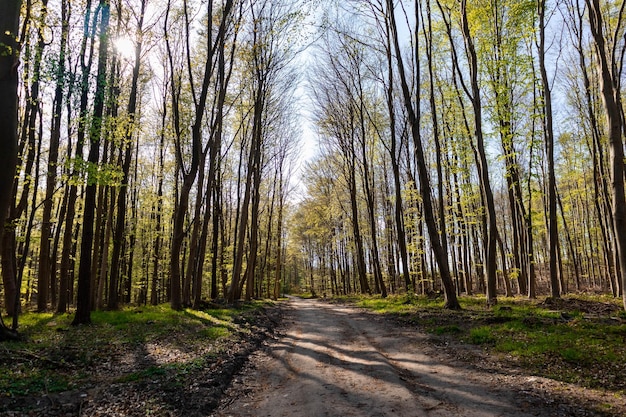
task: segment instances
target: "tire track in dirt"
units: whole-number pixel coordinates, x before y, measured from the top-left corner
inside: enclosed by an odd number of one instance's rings
[[[432,349],[425,349],[425,334],[393,325],[387,320],[344,305],[333,305],[318,301],[292,298],[285,312],[285,324],[276,340],[270,342],[264,350],[255,353],[226,395],[214,417],[265,416],[290,416],[297,417],[326,416],[386,416],[439,417],[455,415],[467,417],[489,417],[572,416],[570,412],[564,411],[556,403],[544,404],[541,397],[530,392],[499,385],[493,376],[468,367],[446,364],[441,355],[432,354]]]

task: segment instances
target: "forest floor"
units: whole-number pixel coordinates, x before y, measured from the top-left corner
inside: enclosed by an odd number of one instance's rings
[[[103,312],[93,325],[72,327],[70,315],[51,315],[35,326],[26,330],[23,342],[0,342],[0,417],[34,416],[39,417],[75,416],[88,417],[113,416],[117,417],[136,416],[206,416],[218,406],[218,401],[251,354],[259,349],[264,341],[273,337],[274,330],[281,321],[282,309],[273,303],[257,302],[250,305],[231,306],[213,305],[204,311],[185,310],[180,312],[171,311],[168,306],[133,308],[124,312]]]
[[[17,376],[19,372],[9,367],[10,363],[21,362],[20,372],[31,372],[35,367],[47,382],[41,389],[18,393],[13,383],[12,394],[0,392],[0,416],[210,416],[214,417],[263,416],[511,416],[626,416],[626,395],[619,382],[610,383],[610,389],[589,389],[580,384],[560,382],[505,355],[494,351],[493,346],[466,343],[453,333],[438,334],[427,327],[436,322],[441,329],[464,328],[477,316],[469,311],[451,313],[436,309],[418,314],[380,314],[347,303],[291,298],[285,302],[264,305],[234,314],[219,311],[214,317],[204,316],[199,328],[177,323],[166,336],[149,336],[145,332],[158,326],[145,310],[136,312],[137,320],[143,320],[136,340],[126,344],[117,332],[108,333],[109,323],[85,329],[62,328],[57,317],[47,324],[61,341],[36,349],[45,342],[31,340],[28,345],[0,345],[0,371]],[[55,374],[68,376],[77,383],[67,385],[72,389],[54,389]],[[220,324],[230,329],[228,336],[206,339],[218,329],[215,317],[222,317]],[[615,381],[623,380],[624,357],[619,354]],[[603,308],[603,303],[594,303],[594,313]],[[183,317],[192,317],[192,312],[182,312]],[[85,352],[87,345],[94,351]],[[98,339],[97,345],[88,339]]]
[[[626,399],[622,393],[606,390],[594,390],[536,375],[488,349],[460,342],[454,337],[432,335],[419,331],[414,315],[410,321],[404,316],[393,317],[369,312],[349,305],[335,304],[317,300],[291,299],[278,337],[265,348],[254,353],[223,399],[214,417],[263,416],[466,416],[470,417],[503,416],[626,416]],[[464,326],[467,316],[454,313],[445,317],[457,317],[455,326]]]

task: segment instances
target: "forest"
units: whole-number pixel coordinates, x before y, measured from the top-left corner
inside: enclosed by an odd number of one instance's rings
[[[499,296],[558,297],[569,292],[593,292],[626,298],[626,208],[623,137],[626,132],[621,84],[626,49],[625,2],[590,0],[418,0],[412,1],[206,0],[4,0],[0,5],[0,175],[1,264],[3,312],[14,320],[1,326],[16,329],[20,310],[75,312],[73,324],[89,323],[93,310],[118,310],[121,306],[169,303],[172,309],[197,308],[209,300],[235,301],[277,297],[286,292],[307,292],[314,296],[360,294],[443,294],[446,309],[459,309],[458,295],[484,294],[488,305],[496,304]]]

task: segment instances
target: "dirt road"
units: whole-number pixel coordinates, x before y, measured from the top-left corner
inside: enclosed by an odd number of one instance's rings
[[[268,348],[253,355],[249,366],[239,375],[215,417],[240,416],[304,416],[308,417],[327,416],[459,416],[467,417],[506,416],[510,417],[543,416],[597,415],[592,411],[574,407],[541,394],[542,381],[536,378],[519,376],[523,381],[511,381],[511,376],[496,374],[471,368],[459,363],[453,365],[425,343],[426,336],[411,329],[393,325],[387,319],[346,306],[293,298],[286,313],[285,324],[280,337],[269,344]]]

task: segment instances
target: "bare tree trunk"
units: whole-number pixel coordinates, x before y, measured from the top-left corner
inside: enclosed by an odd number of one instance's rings
[[[65,85],[65,64],[67,44],[69,33],[69,19],[68,2],[64,0],[61,3],[61,22],[62,26],[61,33],[55,92],[53,102],[53,113],[51,127],[45,195],[43,205],[40,251],[38,280],[49,278],[53,288],[57,287],[54,276],[56,269],[52,265],[57,262],[55,258],[51,258],[52,238],[52,212],[54,204],[54,194],[57,184],[59,148],[61,132],[61,125],[63,98]]]
[[[127,108],[128,122],[128,126],[126,130],[123,145],[122,179],[119,194],[117,198],[117,214],[115,226],[113,232],[113,249],[111,257],[110,282],[108,298],[108,308],[114,310],[119,309],[119,293],[117,289],[120,275],[120,260],[122,251],[122,247],[125,239],[125,229],[127,205],[127,194],[129,186],[129,177],[133,148],[132,143],[138,104],[138,91],[142,49],[143,41],[142,34],[145,11],[147,4],[147,0],[142,0],[140,12],[138,17],[136,42],[130,95]]]
[[[471,91],[465,90],[472,102],[474,117],[474,134],[476,141],[476,149],[478,153],[478,169],[482,194],[486,208],[487,225],[486,229],[487,239],[485,250],[485,256],[487,280],[487,303],[491,305],[497,303],[496,283],[497,279],[496,273],[497,269],[496,255],[497,231],[496,214],[493,193],[491,188],[483,135],[482,122],[482,109],[480,89],[478,81],[478,61],[468,23],[466,5],[466,0],[461,0],[461,25],[470,67]]]
[[[17,142],[18,72],[18,56],[19,52],[18,35],[21,0],[8,0],[0,2],[0,106],[3,110],[0,115],[0,237],[4,229],[4,223],[7,216],[12,194],[17,158]]]
[[[72,325],[87,324],[91,322],[91,302],[90,304],[92,278],[91,274],[92,258],[92,252],[94,240],[94,225],[96,204],[97,182],[93,169],[88,174],[83,213],[83,227],[81,239],[81,248],[78,280],[77,309]],[[93,115],[89,136],[90,142],[90,149],[87,162],[96,167],[99,161],[100,139],[102,127],[106,81],[106,71],[107,67],[110,6],[108,0],[100,0],[99,9],[101,16],[99,35],[99,52]]]
[[[433,215],[434,211],[432,202],[431,189],[420,132],[419,120],[416,114],[405,73],[404,64],[402,60],[402,53],[399,42],[394,11],[394,5],[392,0],[387,0],[387,17],[390,22],[391,33],[394,46],[398,70],[400,77],[404,102],[409,118],[415,149],[420,186],[420,191],[424,207],[423,213],[435,258],[438,265],[446,299],[445,307],[449,309],[461,309],[456,294],[456,290],[450,272],[447,253],[440,239],[436,221]]]
[[[192,59],[190,49],[191,39],[188,32],[190,27],[186,0],[184,1],[185,21],[187,30],[186,37],[186,54],[187,66],[194,104],[194,120],[191,128],[192,136],[192,160],[187,171],[184,166],[180,138],[180,122],[179,103],[177,99],[174,82],[172,85],[172,98],[177,135],[176,148],[176,158],[183,174],[183,182],[175,210],[172,237],[170,266],[171,282],[171,308],[178,310],[182,309],[181,276],[181,254],[184,238],[184,223],[189,204],[190,192],[197,176],[202,150],[202,133],[210,83],[214,73],[214,59],[216,51],[222,44],[221,40],[225,37],[233,5],[233,0],[227,0],[221,10],[221,20],[216,34],[214,34],[213,19],[208,18],[209,26],[206,30],[206,37],[207,55],[198,94],[193,84],[192,69]],[[174,74],[172,53],[169,42],[166,38],[171,73]],[[213,2],[209,1],[207,13],[209,17],[213,15]],[[171,1],[168,1],[165,30],[167,34],[167,20],[171,7]]]
[[[591,33],[595,43],[601,80],[601,91],[607,119],[608,135],[611,152],[611,177],[613,204],[612,203],[614,224],[621,277],[621,284],[624,307],[626,309],[626,260],[626,197],[624,187],[624,152],[622,136],[623,132],[623,120],[622,120],[620,87],[621,67],[618,63],[624,51],[617,52],[615,45],[606,45],[604,22],[599,0],[585,0],[588,7]],[[622,2],[617,27],[623,27],[623,11],[626,3]]]
[[[556,298],[560,297],[562,290],[559,283],[559,271],[557,264],[559,255],[558,250],[557,200],[556,195],[556,182],[554,158],[554,134],[553,125],[551,92],[545,62],[545,6],[546,8],[545,0],[538,1],[539,32],[538,57],[542,84],[543,104],[544,134],[548,167],[548,215],[550,258],[549,262],[550,270],[551,296]]]
[[[230,287],[227,296],[228,302],[232,303],[241,297],[240,287],[240,283],[243,266],[243,257],[244,245],[246,238],[246,233],[248,222],[249,208],[252,191],[252,163],[254,156],[251,149],[248,156],[248,170],[246,176],[246,181],[243,200],[239,211],[240,217],[237,224],[235,240],[233,248],[234,249],[233,256],[234,260]]]
[[[277,229],[276,236],[277,234],[276,250],[275,273],[273,291],[273,298],[278,299],[279,298],[282,279],[283,267],[283,260],[282,256],[283,248],[282,238],[283,230],[283,214],[285,202],[285,196],[283,172],[282,162],[279,169],[278,182],[278,210]]]
[[[81,59],[80,101],[76,148],[74,157],[76,161],[72,165],[70,175],[73,181],[68,182],[66,193],[67,197],[66,206],[65,226],[62,241],[62,248],[60,270],[61,290],[62,294],[57,307],[57,312],[64,313],[67,307],[67,292],[63,291],[66,287],[73,295],[73,283],[75,247],[73,243],[73,234],[78,232],[78,224],[75,228],[76,203],[78,196],[78,188],[77,184],[80,168],[78,161],[83,161],[83,150],[86,133],[87,110],[89,97],[89,80],[93,57],[95,38],[95,31],[98,14],[94,14],[92,22],[91,0],[85,5],[84,32],[79,59]],[[68,159],[71,159],[71,147],[68,147]],[[71,106],[68,100],[68,118],[70,113]]]

